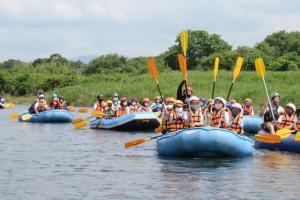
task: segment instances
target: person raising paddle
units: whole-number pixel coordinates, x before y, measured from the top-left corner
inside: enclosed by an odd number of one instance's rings
[[[271,105],[267,104],[264,108],[260,114],[260,116],[263,116],[264,118],[264,122],[262,125],[262,129],[269,130],[269,131],[271,134],[275,134],[274,126],[279,118],[284,112],[284,109],[279,105],[280,101],[280,95],[276,92],[275,92],[271,94]],[[272,107],[272,111],[271,109]]]

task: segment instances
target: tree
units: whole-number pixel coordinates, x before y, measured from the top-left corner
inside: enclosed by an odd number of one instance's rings
[[[189,43],[187,53],[188,68],[193,69],[200,63],[196,62],[203,57],[206,57],[214,53],[219,52],[230,50],[231,50],[231,46],[226,42],[222,40],[220,36],[216,34],[209,34],[205,31],[200,30],[198,31],[189,31]],[[169,48],[168,52],[165,53],[166,57],[165,56],[165,61],[166,65],[167,65],[173,69],[179,69],[177,59],[177,54],[182,52],[181,51],[180,42],[180,38],[178,35],[175,42],[177,43],[177,44]]]
[[[126,63],[127,58],[123,56],[120,56],[116,54],[107,54],[109,55],[104,55],[97,58],[91,61],[88,65],[84,72],[87,74],[91,74],[103,72],[101,71],[109,69],[112,70],[117,69],[123,67]]]

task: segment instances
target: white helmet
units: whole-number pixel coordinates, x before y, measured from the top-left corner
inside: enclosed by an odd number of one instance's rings
[[[225,107],[226,104],[226,100],[222,97],[216,97],[215,100],[218,100],[222,102]]]
[[[295,113],[296,110],[296,106],[292,103],[289,103],[285,105],[287,106],[285,107],[291,107]]]
[[[241,104],[237,103],[233,103],[235,104],[232,104],[232,108],[240,108],[238,109],[242,110],[242,108]]]
[[[271,100],[273,100],[276,96],[280,97],[279,93],[275,92],[274,91],[271,95]]]
[[[192,96],[191,98],[190,96],[190,102],[195,101],[199,102],[199,100],[196,96]]]

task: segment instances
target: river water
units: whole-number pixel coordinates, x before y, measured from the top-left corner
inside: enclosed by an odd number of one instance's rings
[[[16,106],[16,107],[0,110],[0,200],[28,199],[32,200],[39,199],[161,199],[293,199],[300,199],[300,154],[265,151],[256,151],[253,157],[240,159],[168,159],[157,156],[154,140],[129,149],[124,149],[124,143],[137,138],[154,136],[150,133],[124,133],[100,130],[93,130],[86,128],[76,131],[71,124],[37,124],[21,123],[16,120],[7,119],[9,114],[24,111],[25,106]],[[74,113],[75,118],[81,114]]]

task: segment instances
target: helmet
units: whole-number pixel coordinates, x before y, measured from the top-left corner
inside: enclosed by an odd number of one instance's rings
[[[207,105],[210,105],[214,103],[214,100],[212,99],[210,99],[207,101]]]
[[[216,97],[215,100],[218,100],[222,102],[224,106],[225,104],[226,106],[226,100],[222,97]]]
[[[238,102],[234,99],[231,99],[230,102],[232,104],[236,103]]]
[[[233,104],[229,102],[227,102],[226,107],[229,107],[227,108],[231,109]]]
[[[175,99],[173,97],[169,97],[168,98],[167,97],[165,101],[166,103],[169,102],[175,103]]]
[[[205,103],[206,102],[206,98],[205,97],[201,97],[200,96],[199,101],[201,101]]]
[[[275,92],[274,91],[271,95],[271,100],[272,100],[276,97],[278,97],[276,96],[280,97],[279,93]]]
[[[113,102],[111,100],[107,100],[106,104],[107,103],[108,104],[112,104]]]
[[[285,106],[287,107],[291,107],[295,113],[296,110],[296,107],[293,103],[289,103]]]
[[[238,109],[242,110],[242,108],[241,104],[237,103],[233,103],[232,106],[232,108],[240,108]]]
[[[250,99],[245,99],[244,103],[245,101],[245,103],[248,102],[252,103],[252,100]]]
[[[44,99],[45,98],[43,94],[41,94],[37,97],[40,99]]]
[[[118,97],[118,93],[114,93],[113,92],[112,97]]]
[[[135,102],[137,101],[135,99],[131,99],[130,102],[130,103]]]
[[[57,98],[58,96],[55,92],[52,96],[53,98]]]
[[[194,101],[199,102],[199,99],[195,96],[193,96],[190,98],[190,102]]]
[[[193,94],[193,88],[190,86],[188,86],[184,91],[184,93],[187,89],[187,91],[191,91]]]
[[[102,95],[97,95],[97,99],[102,100],[104,100],[104,96],[101,94]]]
[[[156,95],[155,100],[160,100],[161,98],[161,96],[157,96]]]
[[[176,100],[175,102],[175,106],[178,105],[179,105],[183,106],[183,102],[180,100]]]
[[[149,98],[145,98],[144,97],[143,102],[150,102],[150,99]]]
[[[119,100],[122,102],[127,101],[127,98],[125,97],[123,97]]]

